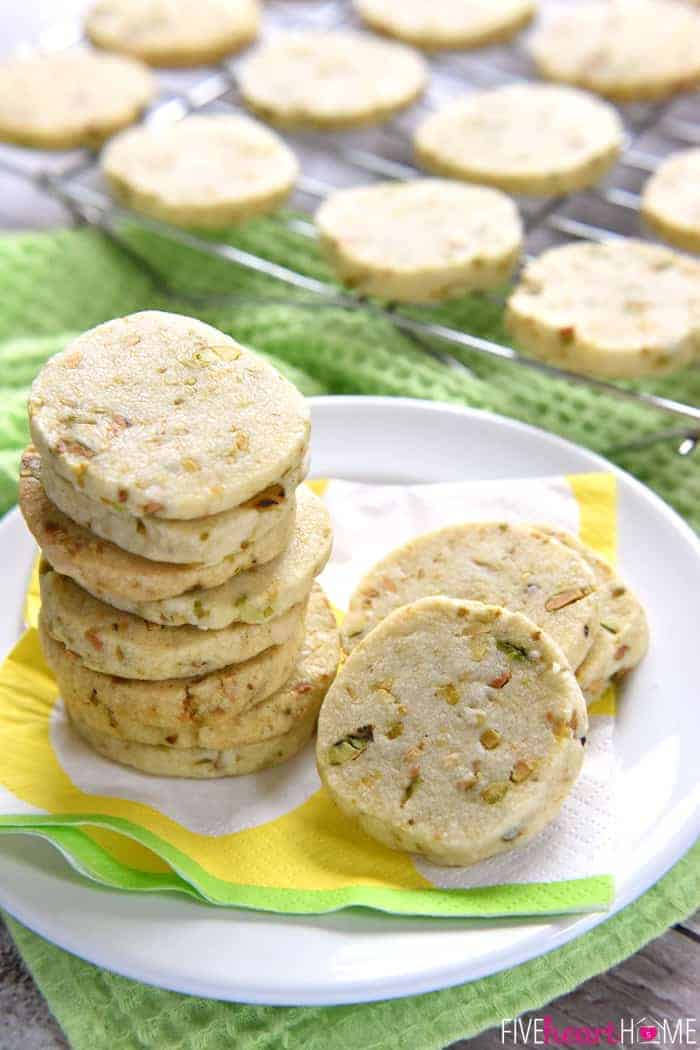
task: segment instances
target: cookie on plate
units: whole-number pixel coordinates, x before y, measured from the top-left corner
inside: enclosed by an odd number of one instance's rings
[[[263,624],[234,624],[218,631],[205,631],[192,626],[170,627],[152,624],[129,613],[119,611],[93,597],[67,577],[58,574],[44,565],[40,576],[41,598],[41,619],[48,633],[77,655],[87,667],[105,674],[148,681],[199,675],[248,660],[271,646],[284,643],[293,635],[305,612],[305,603],[294,606],[278,617]]]
[[[85,31],[93,44],[111,51],[132,55],[153,66],[178,67],[216,62],[250,43],[257,35],[260,16],[258,0],[161,0],[99,0],[89,10],[85,20]]]
[[[559,646],[536,624],[524,615],[484,604],[432,596],[393,611],[351,654],[325,699],[318,722],[317,760],[320,777],[341,809],[371,835],[392,848],[418,852],[437,864],[464,866],[526,843],[554,818],[580,771],[587,728],[586,708],[581,692]]]
[[[49,149],[95,148],[111,135],[134,122],[155,94],[155,82],[150,71],[133,59],[83,50],[73,50],[65,52],[10,59],[0,64],[0,139],[25,146]]]
[[[531,53],[541,74],[550,79],[576,85],[620,101],[657,100],[691,89],[700,82],[700,14],[689,6],[666,0],[596,0],[589,2],[563,6],[560,13],[536,31],[531,42]]]
[[[147,311],[104,323],[80,336],[45,365],[32,385],[29,401],[30,430],[39,454],[60,474],[94,500],[104,499],[137,517],[144,514],[171,519],[191,519],[216,514],[249,500],[301,462],[309,441],[309,411],[303,396],[271,366],[218,330],[193,318],[156,311]]]
[[[274,210],[289,196],[298,175],[299,167],[294,154],[276,134],[248,117],[235,115],[192,115],[168,126],[141,126],[125,131],[109,143],[101,157],[102,171],[116,199],[135,211],[180,226],[219,228]]]
[[[506,323],[515,341],[524,351],[566,369],[611,378],[630,378],[665,373],[689,363],[700,348],[700,263],[666,248],[629,237],[597,243],[574,243],[552,248],[527,265],[507,304]]]
[[[403,44],[379,40],[368,35],[345,31],[308,31],[301,33],[284,33],[259,48],[246,62],[239,74],[240,90],[247,105],[264,120],[281,127],[308,127],[322,129],[346,128],[380,122],[409,105],[423,92],[427,78],[426,66],[420,55]]]
[[[351,597],[343,628],[344,645],[349,652],[393,610],[424,597],[439,595],[502,606],[529,617],[559,645],[570,665],[576,669],[588,652],[599,624],[598,599],[594,574],[579,555],[552,537],[526,525],[513,525],[500,522],[477,522],[451,526],[419,536],[391,552],[366,574]]]
[[[153,623],[171,625],[189,624],[207,630],[221,629],[235,622],[262,623],[278,616],[291,607],[305,600],[317,575],[321,572],[329,558],[332,544],[332,532],[328,512],[323,502],[305,485],[298,492],[291,536],[281,553],[272,560],[249,571],[237,574],[217,587],[191,589],[174,597],[148,602],[133,601],[107,596],[107,602]]]
[[[533,18],[536,7],[535,0],[354,0],[354,6],[361,18],[374,30],[427,50],[475,48],[508,40]]]
[[[568,532],[539,524],[537,529],[554,537],[578,552],[595,574],[600,600],[600,627],[586,656],[575,672],[577,680],[586,700],[590,704],[602,694],[613,679],[623,676],[640,662],[648,650],[649,632],[646,615],[641,604],[632,591],[620,578],[605,559]]]
[[[109,758],[157,775],[205,778],[229,775],[243,775],[279,764],[299,752],[313,734],[320,706],[336,672],[340,651],[338,636],[331,610],[318,588],[311,601],[313,627],[306,640],[291,676],[280,690],[263,703],[247,711],[229,732],[237,741],[227,746],[183,748],[171,745],[153,745],[122,739],[112,733],[96,729],[85,717],[90,705],[67,703],[68,713],[77,730],[95,750]],[[227,739],[227,731],[212,729],[208,737],[220,741]],[[201,729],[200,739],[208,736]]]
[[[280,737],[293,730],[300,721],[305,722],[310,714],[318,712],[321,700],[335,673],[339,661],[340,646],[335,617],[320,587],[314,587],[302,633],[302,641],[284,679],[276,673],[274,684],[257,703],[248,705],[244,710],[232,711],[224,699],[221,706],[182,720],[176,720],[165,726],[142,722],[126,705],[115,706],[109,687],[97,687],[97,698],[83,688],[91,682],[84,673],[69,677],[68,684],[80,683],[80,689],[65,689],[66,681],[57,674],[61,695],[70,712],[76,711],[83,722],[99,732],[132,742],[183,749],[196,748],[226,749]],[[246,664],[253,670],[256,663],[266,661],[269,670],[277,656],[268,657],[269,650]],[[101,684],[107,686],[110,680],[93,673],[92,678],[101,678]],[[222,677],[234,671],[234,666],[219,673]]]
[[[644,220],[659,237],[677,247],[691,252],[700,253],[700,147],[674,153],[661,163],[656,171],[646,183],[642,194],[641,209]]]
[[[322,249],[343,282],[362,293],[402,302],[432,302],[459,296],[471,290],[493,289],[509,278],[520,254],[523,231],[516,207],[507,197],[496,190],[437,179],[418,179],[403,183],[384,183],[336,191],[325,200],[315,216]]]
[[[38,456],[31,446],[23,453],[19,485],[19,504],[27,526],[52,567],[75,581],[99,599],[119,600],[123,603],[158,601],[200,587],[216,587],[239,572],[264,564],[277,557],[289,542],[294,530],[295,500],[285,508],[285,516],[259,538],[243,543],[219,562],[208,565],[199,563],[177,564],[156,561],[132,554],[97,536],[62,513],[48,498],[41,484],[43,473]]]
[[[279,645],[269,647],[250,659],[203,675],[154,681],[121,678],[91,670],[70,650],[50,636],[43,622],[39,627],[41,646],[46,661],[55,675],[62,698],[74,705],[95,708],[92,723],[97,729],[106,724],[137,726],[145,742],[174,746],[201,746],[200,730],[211,731],[232,721],[282,687],[292,673],[304,638],[305,624],[300,620],[290,638]]]
[[[74,522],[82,525],[92,533],[127,551],[149,560],[184,565],[198,564],[212,566],[226,559],[236,561],[236,571],[264,561],[259,557],[250,561],[251,551],[266,536],[282,529],[288,540],[289,533],[285,526],[293,515],[296,489],[306,475],[308,464],[305,456],[301,465],[292,468],[279,480],[243,503],[219,514],[186,520],[163,519],[150,515],[134,516],[103,500],[93,500],[55,471],[50,462],[41,463],[35,451],[26,461],[33,464],[31,476],[40,481],[50,501]],[[158,595],[133,595],[145,599],[169,596],[165,593]],[[216,586],[213,582],[202,586]]]
[[[425,119],[416,130],[414,144],[417,159],[423,167],[439,174],[495,186],[509,192],[540,196],[569,193],[596,184],[616,161],[623,141],[622,123],[613,107],[574,88],[533,83],[515,84],[479,92],[453,100]]]

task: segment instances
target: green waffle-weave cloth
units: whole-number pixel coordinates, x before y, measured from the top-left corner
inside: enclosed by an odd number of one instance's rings
[[[145,308],[166,309],[201,317],[271,358],[306,393],[377,394],[426,398],[474,406],[533,423],[600,452],[669,426],[669,419],[652,410],[624,403],[466,351],[459,354],[469,371],[453,369],[370,311],[323,307],[308,293],[294,292],[270,278],[208,257],[127,226],[121,230],[126,248],[87,228],[0,238],[0,510],[15,503],[19,453],[28,439],[25,408],[28,385],[45,359],[66,344],[71,335],[109,318]],[[75,1050],[219,1050],[230,1047],[239,1050],[350,1050],[433,1050],[543,1004],[620,961],[700,905],[700,850],[697,846],[643,897],[586,935],[545,957],[471,984],[418,997],[366,1005],[324,1008],[256,1007],[202,1000],[143,986],[84,963],[8,920],[17,944]],[[700,527],[700,460],[678,457],[673,442],[610,457],[656,490],[696,528]],[[331,280],[311,240],[293,231],[283,217],[255,221],[228,238],[237,246],[309,276]],[[438,309],[415,309],[415,316],[442,321],[503,343],[502,312],[496,300],[468,298]],[[655,391],[700,405],[700,370],[689,370],[656,382]]]

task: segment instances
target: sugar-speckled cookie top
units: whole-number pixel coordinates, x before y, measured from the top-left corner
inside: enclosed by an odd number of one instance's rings
[[[276,134],[250,118],[234,115],[193,115],[166,127],[142,126],[128,130],[109,143],[101,158],[102,169],[114,193],[121,202],[145,214],[180,225],[219,227],[246,219],[277,207],[290,192],[298,174],[298,164],[293,153]]]
[[[403,183],[381,183],[370,186],[340,190],[328,196],[315,217],[322,246],[340,277],[358,291],[401,301],[427,302],[458,296],[470,289],[494,288],[506,281],[516,263],[521,247],[522,229],[517,209],[508,197],[496,190],[437,179],[418,179]]]
[[[428,50],[472,48],[507,40],[531,19],[536,9],[535,0],[353,0],[357,12],[374,30],[394,36],[414,45]]]
[[[574,84],[613,98],[627,101],[664,98],[677,92],[690,89],[700,81],[700,14],[687,5],[666,0],[596,0],[590,3],[562,5],[561,12],[537,31],[531,42],[532,55],[541,73],[548,78]]]
[[[150,72],[137,61],[125,57],[78,50],[11,59],[0,65],[0,139],[38,148],[61,149],[98,145],[108,136],[132,123],[151,100],[155,92],[155,82]]]
[[[493,185],[512,192],[545,195],[569,192],[595,183],[616,160],[623,138],[622,123],[613,107],[574,88],[542,84],[514,84],[457,98],[440,108],[419,126],[414,137],[417,159],[427,168],[438,173]]]
[[[395,550],[375,565],[359,584],[351,599],[343,627],[345,647],[351,649],[394,609],[427,596],[441,595],[502,606],[526,615],[546,631],[562,649],[572,668],[578,666],[590,647],[598,622],[598,604],[593,573],[580,556],[553,538],[527,526],[488,522],[456,525],[422,535]]]
[[[507,324],[519,345],[534,355],[572,370],[610,377],[631,377],[662,373],[688,363],[700,348],[700,263],[669,249],[631,238],[594,243],[573,243],[548,250],[525,268],[520,281],[507,303]]]
[[[554,816],[580,770],[587,727],[584,699],[559,647],[528,617],[492,606],[434,596],[395,610],[352,652],[326,697],[319,717],[317,759],[320,776],[342,810],[357,819],[365,830],[391,847],[420,852],[439,864],[465,865],[525,843]]]
[[[660,237],[684,250],[700,253],[700,147],[674,153],[662,162],[652,177],[647,182],[642,193],[642,213],[645,220]]]
[[[108,50],[133,55],[154,66],[184,66],[213,62],[243,47],[256,37],[259,23],[259,5],[257,0],[98,0],[89,11],[85,23],[86,33],[95,44]]]
[[[41,456],[49,458],[55,469],[93,499],[105,499],[131,513],[189,519],[220,512],[243,502],[277,480],[301,458],[308,442],[309,412],[302,395],[270,365],[216,329],[191,318],[153,311],[115,319],[85,333],[47,363],[33,384],[29,401],[30,427]]]
[[[342,31],[330,32],[308,31],[281,35],[257,50],[241,69],[239,80],[245,102],[264,119],[281,126],[309,126],[323,128],[346,127],[379,121],[411,103],[423,90],[426,80],[426,66],[420,55],[402,44],[379,40],[368,35]]]

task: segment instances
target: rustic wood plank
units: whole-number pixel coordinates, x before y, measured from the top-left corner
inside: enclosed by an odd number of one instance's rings
[[[700,938],[700,909],[695,914],[680,924],[681,929],[688,931],[695,934]]]
[[[683,1018],[697,1016],[700,979],[700,947],[676,930],[671,928],[667,933],[615,968],[586,982],[573,992],[536,1011],[523,1015],[523,1020],[550,1015],[559,1030],[566,1026],[605,1026],[609,1021],[618,1022],[621,1017],[627,1022],[649,1016],[659,1021],[667,1020],[672,1024]],[[502,1050],[513,1042],[502,1042],[500,1028],[494,1028],[470,1040],[465,1040],[452,1044],[451,1050]]]
[[[3,922],[0,920],[0,1046],[4,1050],[68,1050],[69,1046],[15,947]]]

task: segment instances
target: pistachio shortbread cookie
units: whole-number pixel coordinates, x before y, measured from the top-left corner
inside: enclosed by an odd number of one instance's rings
[[[595,2],[564,6],[561,12],[537,31],[531,42],[532,55],[542,75],[550,79],[573,84],[621,101],[658,100],[693,87],[700,82],[700,15],[688,6],[666,0],[595,0]]]
[[[631,238],[594,243],[574,243],[552,248],[525,267],[520,282],[508,300],[506,318],[509,330],[521,348],[544,360],[573,371],[614,378],[630,378],[663,373],[686,365],[700,348],[700,264],[669,249]]]
[[[522,612],[547,632],[561,648],[570,665],[576,669],[588,652],[599,624],[598,600],[594,574],[579,555],[553,538],[529,526],[488,522],[453,525],[421,536],[396,549],[375,565],[363,579],[352,596],[343,626],[345,648],[350,650],[393,610],[424,597],[439,595],[503,606],[515,612]]]
[[[194,563],[211,566],[226,559],[235,561],[239,570],[264,561],[261,557],[247,562],[244,555],[275,529],[284,529],[285,542],[289,538],[290,516],[294,514],[295,491],[307,472],[308,464],[306,456],[301,465],[290,469],[281,479],[238,506],[217,514],[189,520],[164,519],[149,515],[135,516],[120,509],[120,505],[91,499],[54,470],[49,462],[40,465],[40,481],[49,499],[73,521],[79,523],[101,538],[108,540],[125,550],[149,560],[188,565]],[[140,595],[146,600],[164,595]],[[36,453],[33,459],[38,465],[39,457]]]
[[[379,40],[364,34],[342,31],[307,31],[282,34],[260,48],[244,65],[239,76],[240,89],[247,105],[266,121],[283,127],[342,128],[380,122],[411,103],[424,89],[427,78],[426,66],[420,55],[402,44]]]
[[[104,674],[87,668],[75,654],[50,636],[44,623],[40,623],[40,640],[45,659],[55,675],[62,698],[74,704],[95,708],[92,724],[99,728],[104,725],[138,725],[144,734],[154,737],[144,742],[183,746],[200,746],[200,730],[212,731],[227,724],[281,688],[292,672],[304,638],[304,623],[300,620],[290,638],[282,644],[268,648],[250,659],[204,675],[155,681],[128,679]]]
[[[531,20],[536,8],[535,0],[353,0],[358,13],[373,30],[401,39],[415,46],[429,50],[475,48],[506,41]]]
[[[498,607],[433,596],[395,610],[352,652],[322,706],[316,751],[320,776],[342,811],[357,819],[366,832],[391,847],[421,853],[437,864],[465,866],[526,843],[553,819],[580,771],[587,728],[586,708],[581,692],[560,648],[539,626],[525,616]]]
[[[285,679],[278,681],[262,701],[235,714],[218,712],[190,720],[187,724],[177,721],[165,727],[142,723],[126,708],[116,709],[109,690],[101,690],[102,698],[96,701],[91,694],[66,690],[57,675],[62,696],[70,711],[78,711],[82,721],[97,731],[126,740],[157,746],[169,746],[180,750],[194,747],[224,749],[277,738],[293,730],[299,722],[305,722],[311,714],[317,714],[322,699],[336,672],[340,651],[338,631],[332,611],[321,589],[316,587],[311,597],[304,627],[304,640]]]
[[[648,649],[649,633],[646,615],[640,602],[629,588],[616,574],[606,560],[569,533],[543,525],[537,528],[576,550],[591,568],[595,575],[600,599],[600,626],[586,657],[576,670],[576,677],[587,703],[591,703],[601,695],[613,679],[624,675],[641,661]]]
[[[468,291],[496,288],[508,279],[518,259],[522,241],[522,228],[516,207],[509,198],[495,190],[436,179],[419,179],[404,183],[382,183],[364,187],[339,190],[328,197],[315,216],[322,248],[341,279],[362,293],[405,302],[431,302],[459,296]]]
[[[80,736],[98,753],[111,760],[153,775],[201,779],[246,775],[279,765],[295,756],[311,740],[316,724],[316,712],[310,713],[305,720],[301,720],[285,735],[254,743],[244,744],[222,750],[198,748],[184,749],[156,746],[123,740],[94,729],[82,719],[82,709],[70,705],[68,712],[72,724]]]
[[[451,101],[431,115],[416,130],[414,144],[418,160],[425,168],[440,174],[488,184],[511,192],[542,196],[568,193],[595,184],[617,160],[623,139],[623,127],[614,107],[573,88],[540,84],[514,84],[473,94]]]
[[[684,250],[700,253],[700,147],[674,153],[661,163],[654,175],[648,180],[643,190],[641,209],[644,220],[662,239]]]
[[[149,681],[199,675],[248,660],[271,646],[282,644],[291,638],[305,613],[305,603],[294,606],[279,617],[262,624],[235,624],[218,631],[203,631],[191,626],[171,627],[156,625],[115,609],[95,598],[68,578],[44,567],[40,580],[42,605],[41,618],[48,633],[77,655],[86,666],[101,673]]]
[[[85,21],[85,31],[93,43],[108,50],[132,55],[154,66],[177,67],[215,62],[249,44],[257,35],[260,15],[258,0],[99,0],[90,8]]]
[[[274,210],[287,198],[298,176],[298,163],[293,153],[275,133],[247,117],[234,115],[193,115],[168,126],[141,126],[127,130],[110,142],[102,155],[101,166],[109,186],[118,200],[133,210],[176,225],[219,228]]]
[[[332,543],[332,533],[329,516],[324,503],[308,487],[302,487],[298,492],[296,513],[290,540],[281,553],[266,564],[236,575],[217,587],[204,589],[196,588],[174,597],[152,602],[142,602],[106,597],[109,603],[154,623],[171,625],[190,624],[203,629],[221,629],[234,622],[261,623],[278,616],[292,606],[306,599],[316,577],[328,561]]]
[[[124,57],[77,50],[8,60],[0,65],[0,140],[46,149],[66,149],[97,146],[110,136],[133,122],[150,102],[155,92],[155,82],[150,72],[138,62]]]
[[[126,602],[161,600],[197,587],[216,587],[237,573],[271,561],[284,549],[293,534],[295,511],[294,499],[286,508],[284,517],[257,539],[244,542],[220,562],[209,565],[159,562],[129,553],[109,541],[101,539],[60,511],[48,498],[41,484],[43,473],[38,454],[31,446],[23,453],[19,485],[19,504],[27,526],[52,567],[74,580],[97,597]]]
[[[188,520],[219,513],[252,498],[300,462],[309,441],[309,411],[302,395],[270,365],[218,330],[193,318],[156,311],[146,311],[104,323],[78,337],[63,351],[50,359],[32,385],[29,401],[30,429],[42,459],[93,500],[105,499],[132,514]]]

